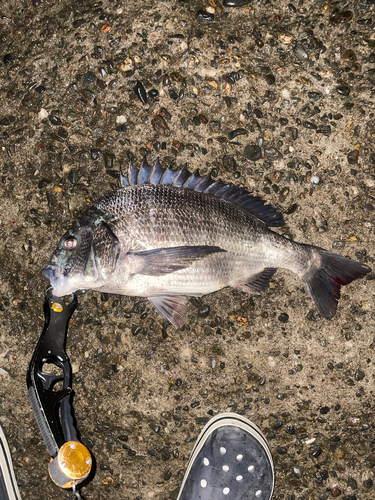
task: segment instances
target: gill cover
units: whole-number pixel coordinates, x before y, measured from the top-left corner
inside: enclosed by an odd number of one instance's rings
[[[96,228],[92,238],[92,244],[93,258],[97,271],[101,278],[107,279],[114,271],[116,267],[120,251],[120,242],[110,227],[106,222],[102,221]]]

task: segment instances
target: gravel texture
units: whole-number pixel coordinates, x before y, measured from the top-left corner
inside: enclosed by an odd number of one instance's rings
[[[28,401],[25,379],[29,361],[44,323],[42,308],[46,281],[40,274],[65,229],[95,198],[117,186],[119,167],[134,159],[139,165],[145,153],[151,162],[159,156],[163,164],[183,165],[247,187],[283,212],[288,225],[281,230],[291,238],[341,253],[373,266],[375,211],[375,23],[374,0],[277,2],[198,0],[91,1],[5,0],[0,4],[0,196],[0,419],[7,431],[23,499],[57,500],[68,496],[48,478],[48,456]],[[76,418],[83,441],[97,460],[95,475],[82,494],[88,499],[175,500],[192,445],[205,422],[217,412],[236,411],[253,420],[267,436],[274,458],[277,476],[275,500],[373,499],[375,495],[374,375],[375,353],[374,273],[344,288],[337,315],[331,322],[321,319],[297,277],[279,269],[266,292],[257,298],[229,289],[191,301],[187,325],[180,331],[165,322],[146,300],[88,292],[81,299],[71,325],[67,347],[73,364]]]

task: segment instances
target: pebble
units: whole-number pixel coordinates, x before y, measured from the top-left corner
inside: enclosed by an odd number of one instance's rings
[[[8,64],[12,62],[13,61],[13,57],[12,54],[8,53],[4,55],[3,60],[4,64]]]
[[[104,139],[101,137],[100,137],[96,139],[95,144],[97,148],[102,148],[104,147],[106,143]]]
[[[69,174],[69,179],[72,184],[77,184],[78,180],[78,174],[76,170],[74,169],[72,169]]]
[[[290,192],[290,190],[287,186],[281,189],[279,196],[279,200],[281,203],[285,201],[288,196]]]
[[[310,100],[316,101],[323,97],[321,92],[316,92],[310,91],[312,92],[308,92],[308,96]]]
[[[231,172],[236,170],[237,166],[236,160],[235,159],[233,155],[225,155],[223,158],[223,166],[226,171],[230,171]]]
[[[209,316],[210,310],[210,306],[206,304],[204,305],[198,309],[198,317],[202,318],[206,318]]]
[[[204,125],[208,123],[208,119],[205,115],[201,114],[198,115],[200,120],[203,125],[204,123]]]
[[[61,126],[58,130],[58,134],[61,138],[65,139],[68,138],[68,133],[66,129],[62,127]]]
[[[265,79],[267,84],[270,85],[274,85],[276,80],[275,81],[275,76],[273,74],[270,74],[266,75]]]
[[[142,83],[138,80],[136,84],[133,89],[137,96],[139,98],[143,105],[146,105],[148,101],[146,91]]]
[[[358,381],[363,380],[365,377],[365,373],[361,370],[356,370],[355,375],[355,380]]]
[[[349,477],[347,481],[347,486],[351,488],[353,490],[357,489],[358,487],[357,481],[354,478],[350,477]]]
[[[347,50],[345,50],[341,57],[342,60],[345,61],[352,62],[356,62],[357,60],[357,58],[353,50],[349,49]]]
[[[244,155],[248,160],[255,161],[259,160],[262,156],[262,152],[260,147],[256,145],[249,145],[245,147],[244,151]]]
[[[104,151],[104,164],[106,169],[110,169],[113,168],[114,164],[115,156],[114,154],[106,151],[105,153]]]
[[[304,468],[297,465],[293,467],[293,473],[295,477],[300,478],[302,477],[304,470]]]
[[[283,156],[281,152],[275,148],[271,146],[268,146],[264,148],[264,153],[266,157],[270,159],[275,161],[283,158]]]
[[[335,497],[339,497],[342,493],[341,489],[337,487],[333,487],[335,488],[332,488],[331,493],[332,497],[337,498]]]
[[[314,458],[318,458],[321,455],[322,451],[321,447],[319,446],[311,450],[311,454]]]
[[[278,320],[283,323],[287,323],[289,320],[289,315],[287,313],[283,313],[279,315]]]
[[[369,479],[363,481],[363,486],[367,489],[371,489],[373,485],[373,481],[370,477]]]
[[[276,450],[278,454],[283,455],[287,454],[287,448],[283,446],[278,446]]]
[[[114,79],[109,82],[108,87],[111,90],[115,90],[118,86],[118,80]]]
[[[101,46],[95,46],[94,48],[94,52],[99,55],[102,55],[104,51],[104,48]]]
[[[281,33],[279,36],[279,40],[283,43],[288,44],[292,43],[293,39],[294,39],[293,35],[292,35],[288,33]]]
[[[91,70],[84,75],[83,84],[86,85],[92,84],[96,82],[96,75]]]
[[[330,20],[333,24],[337,24],[346,23],[350,21],[353,17],[353,12],[348,10],[346,11],[339,12],[331,16]]]
[[[150,423],[149,426],[155,433],[159,433],[160,431],[160,426],[156,425],[157,424]]]
[[[371,212],[375,210],[374,204],[373,206],[371,203],[368,203],[363,206],[364,211],[369,212]]]
[[[105,68],[101,67],[99,69],[100,74],[103,79],[107,78],[108,74]]]
[[[288,127],[287,126],[286,131],[290,137],[294,140],[296,140],[298,138],[299,132],[297,128],[295,127]]]
[[[78,28],[84,24],[85,23],[85,19],[81,19],[83,18],[75,20],[72,24],[74,28]]]
[[[249,131],[243,128],[238,128],[228,133],[228,138],[230,141],[234,139],[236,137],[240,135],[247,135]]]
[[[318,126],[316,129],[316,133],[319,133],[323,135],[328,136],[331,134],[331,126],[329,125],[325,125],[321,126]]]
[[[156,133],[160,135],[164,135],[169,136],[170,132],[168,125],[165,120],[161,115],[156,115],[151,121],[152,126]]]
[[[303,121],[302,124],[303,127],[309,129],[317,129],[317,128],[316,124],[313,123],[309,121]]]
[[[215,16],[215,15],[206,11],[202,9],[201,9],[197,11],[196,17],[206,22],[210,22],[214,20]]]
[[[49,115],[48,117],[51,124],[55,126],[59,126],[63,124],[62,123],[61,119],[54,115]]]
[[[179,99],[179,94],[173,89],[169,89],[169,91],[168,92],[171,99],[175,100]]]
[[[336,86],[336,91],[339,95],[348,96],[349,96],[351,90],[349,86],[345,85],[341,85],[337,87]]]
[[[302,62],[304,62],[308,60],[309,59],[309,55],[308,54],[302,45],[303,44],[298,43],[295,47],[294,50],[294,54],[297,59]]]
[[[226,7],[242,7],[247,5],[252,1],[250,0],[224,0],[223,2],[223,6]]]
[[[3,126],[9,126],[11,124],[11,120],[10,122],[9,117],[6,117],[0,120],[0,125]]]
[[[349,165],[350,164],[357,164],[358,162],[359,155],[359,151],[357,150],[352,150],[352,151],[348,153],[347,157]]]
[[[153,88],[148,91],[148,96],[153,99],[158,97],[159,95],[159,91],[157,89]]]
[[[101,157],[102,153],[100,149],[91,149],[90,155],[91,153],[91,157],[93,160],[97,160]]]
[[[46,92],[46,88],[42,85],[38,86],[35,89],[35,91],[39,93],[40,94],[44,94]]]

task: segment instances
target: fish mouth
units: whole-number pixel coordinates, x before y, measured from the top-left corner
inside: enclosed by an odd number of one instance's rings
[[[63,270],[59,267],[50,264],[41,270],[42,275],[47,278],[50,282],[57,280],[62,275],[60,274],[64,274]]]
[[[66,272],[64,268],[50,264],[41,270],[42,275],[48,279],[50,283],[53,288],[53,294],[56,296],[61,297],[69,294],[75,291],[74,289],[73,291]]]

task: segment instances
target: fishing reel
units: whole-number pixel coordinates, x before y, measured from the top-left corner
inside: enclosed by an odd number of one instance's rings
[[[51,287],[46,291],[44,305],[45,325],[32,357],[27,374],[28,393],[32,408],[43,439],[51,458],[49,466],[49,473],[52,480],[59,486],[66,489],[72,488],[71,499],[81,499],[76,487],[89,476],[92,468],[92,458],[90,452],[79,439],[74,420],[72,402],[73,393],[72,386],[72,371],[69,358],[65,350],[69,321],[78,304],[77,296],[73,293],[71,302],[67,304],[59,297],[53,296]]]

